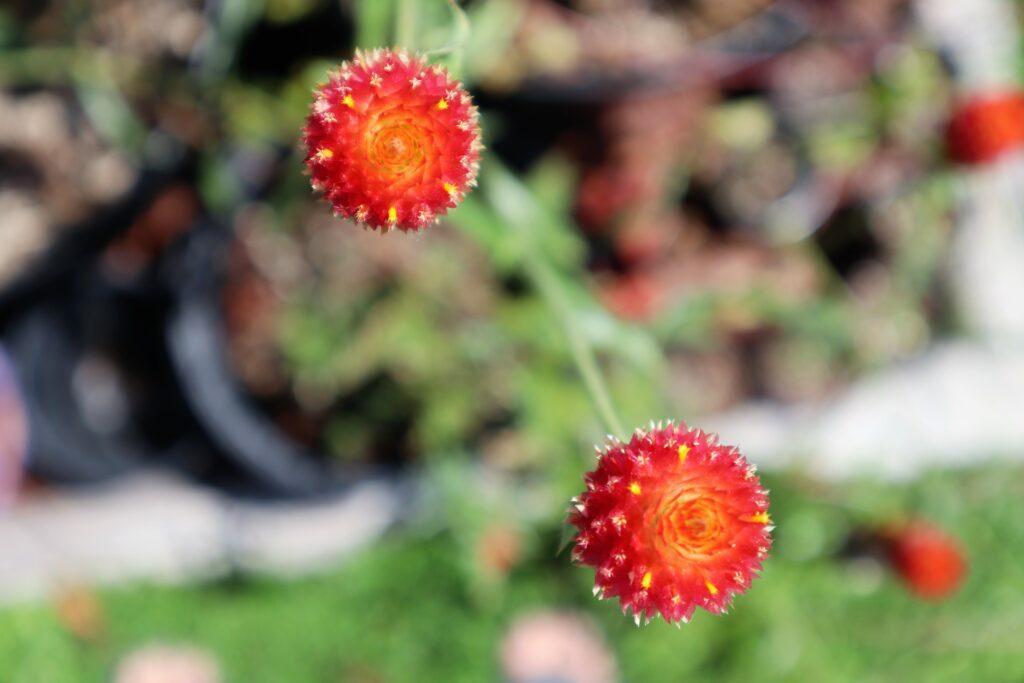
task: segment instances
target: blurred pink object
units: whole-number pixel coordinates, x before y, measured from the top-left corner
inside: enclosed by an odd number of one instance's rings
[[[0,511],[12,504],[16,497],[26,454],[28,434],[28,422],[25,407],[16,380],[15,374],[4,351],[0,347]]]
[[[509,683],[616,683],[619,679],[617,664],[612,653],[594,625],[582,616],[567,612],[543,611],[525,615],[512,624],[502,643],[500,657],[505,680]]]
[[[186,646],[150,645],[136,650],[123,659],[115,674],[114,683],[221,683],[222,679],[218,665],[208,654],[199,649]]]

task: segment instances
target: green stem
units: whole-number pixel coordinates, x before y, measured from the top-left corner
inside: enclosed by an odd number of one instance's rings
[[[463,49],[468,38],[470,30],[470,23],[466,14],[456,0],[448,0],[448,4],[451,10],[453,18],[452,35],[450,41],[446,46],[426,52],[425,54],[431,57],[447,57],[447,68],[454,78],[462,78],[463,58]]]
[[[526,276],[555,314],[561,321],[567,340],[571,357],[580,375],[586,390],[608,434],[617,438],[623,438],[626,434],[616,411],[593,349],[577,324],[575,312],[568,297],[548,263],[531,248],[531,253],[526,255],[524,267]]]
[[[396,46],[407,48],[411,50],[415,50],[415,41],[418,19],[418,3],[421,0],[398,0],[395,30],[395,38]]]
[[[584,386],[607,433],[617,438],[627,436],[615,408],[592,346],[579,325],[577,313],[566,287],[538,240],[538,226],[549,226],[557,220],[547,215],[527,188],[493,156],[482,167],[483,187],[481,191],[485,198],[478,200],[479,195],[467,197],[462,206],[464,221],[476,226],[473,230],[476,239],[482,240],[493,253],[502,251],[514,253],[532,287],[562,324],[571,357],[583,382]],[[501,226],[507,234],[507,238],[493,234],[496,226]]]

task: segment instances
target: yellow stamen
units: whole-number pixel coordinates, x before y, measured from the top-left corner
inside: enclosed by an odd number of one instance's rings
[[[397,223],[397,211],[395,207],[390,207],[388,210],[388,223]]]
[[[446,100],[442,98],[438,102],[436,106],[438,110],[444,110],[448,109],[449,106]]]
[[[349,93],[342,98],[342,104],[351,108],[355,108],[355,103],[353,98]]]
[[[645,589],[649,589],[651,587],[652,579],[652,572],[647,572],[643,577],[641,582],[641,586]]]
[[[443,187],[446,192],[450,195],[454,195],[457,191],[457,187],[452,184],[447,182],[443,182]]]
[[[334,154],[332,150],[327,148],[321,148],[317,153],[317,155],[320,160],[324,160],[332,158]]]
[[[638,482],[633,482],[629,484],[629,491],[635,495],[640,495],[641,491],[641,488]]]
[[[753,515],[741,519],[751,523],[767,524],[771,521],[769,516],[767,512],[760,512]]]
[[[687,458],[690,451],[690,447],[686,445],[680,445],[678,449],[678,455],[680,464],[684,463]]]
[[[708,590],[711,595],[717,595],[719,591],[717,587],[714,584],[707,580],[705,580],[705,584]]]

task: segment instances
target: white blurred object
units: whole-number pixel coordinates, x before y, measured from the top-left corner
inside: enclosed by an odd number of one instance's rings
[[[390,480],[361,481],[337,496],[298,502],[238,500],[170,474],[149,472],[93,487],[32,495],[0,516],[0,604],[43,598],[62,585],[100,585],[139,580],[173,584],[224,575],[234,570],[285,575],[321,570],[347,557],[375,539],[396,521],[406,505],[404,487]]]
[[[925,33],[942,51],[953,59],[956,77],[965,87],[976,88],[1004,87],[1015,82],[1017,76],[1019,41],[1018,21],[1014,3],[1009,0],[916,0],[914,4],[915,12]]]
[[[231,539],[231,553],[235,566],[248,571],[290,576],[328,568],[339,560],[376,539],[393,523],[404,503],[402,492],[393,482],[373,481],[359,484],[346,496],[337,500],[315,500],[271,504],[237,502],[231,510],[236,523],[236,532]]]
[[[938,345],[925,355],[859,381],[832,402],[818,406],[748,405],[701,422],[719,433],[724,443],[738,444],[749,459],[763,467],[802,467],[811,475],[837,480],[861,475],[902,481],[933,467],[953,467],[975,465],[979,459],[1024,459],[1024,354],[966,343]]]
[[[957,218],[957,233],[952,245],[949,272],[953,295],[960,317],[971,333],[988,340],[1020,347],[1024,342],[1024,216],[1024,152],[1002,158],[998,163],[963,172],[964,185],[959,200],[960,212]]]

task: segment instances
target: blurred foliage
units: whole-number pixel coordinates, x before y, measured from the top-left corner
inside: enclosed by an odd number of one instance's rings
[[[563,510],[604,431],[574,370],[563,324],[595,349],[627,425],[678,415],[690,419],[750,400],[821,401],[863,374],[919,352],[958,326],[944,289],[956,181],[942,159],[942,123],[952,86],[939,54],[911,27],[883,14],[890,3],[845,3],[879,8],[878,34],[859,36],[812,25],[781,53],[756,55],[761,77],[739,70],[694,81],[704,50],[729,49],[692,40],[748,16],[763,3],[721,3],[713,16],[610,12],[613,2],[492,0],[465,3],[472,28],[462,45],[459,16],[440,0],[109,1],[0,7],[0,83],[11,101],[42,91],[76,103],[68,137],[88,130],[136,165],[145,164],[159,129],[186,142],[200,156],[196,189],[209,210],[235,227],[237,238],[223,297],[233,362],[246,387],[268,416],[297,440],[343,459],[400,459],[422,465],[430,494],[414,525],[330,576],[292,583],[228,583],[184,589],[134,588],[101,595],[109,631],[99,643],[77,643],[45,606],[0,613],[0,667],[4,682],[103,680],[126,649],[154,638],[191,640],[213,647],[232,681],[323,681],[366,669],[382,680],[494,681],[496,642],[514,614],[533,607],[578,606],[604,625],[630,681],[1004,681],[1024,678],[1019,649],[1023,474],[1015,469],[937,475],[903,488],[864,482],[831,489],[792,474],[770,478],[779,543],[763,579],[724,620],[701,615],[680,633],[660,623],[641,630],[590,596],[590,575],[553,556]],[[400,40],[461,71],[481,103],[487,147],[478,189],[443,223],[419,235],[378,236],[333,218],[307,187],[297,138],[315,85],[356,46],[390,45]],[[870,563],[842,563],[835,557],[855,521],[881,521],[914,511],[945,524],[966,542],[975,568],[961,595],[939,606],[917,603]],[[26,154],[45,168],[53,150],[43,145]],[[886,49],[865,49],[881,34]]]
[[[1024,472],[1002,468],[955,474],[935,474],[905,488],[862,481],[834,490],[791,478],[768,477],[778,526],[776,552],[752,592],[739,598],[727,618],[700,613],[679,631],[660,622],[638,629],[620,615],[615,604],[591,598],[589,573],[550,557],[552,527],[543,525],[502,577],[485,581],[474,551],[487,512],[472,504],[447,512],[466,523],[434,533],[430,516],[332,574],[295,582],[222,583],[188,588],[139,587],[102,592],[98,598],[109,628],[99,642],[79,642],[62,628],[54,611],[44,606],[20,607],[0,615],[0,660],[9,683],[104,681],[119,657],[135,646],[158,640],[203,643],[222,662],[228,681],[310,683],[345,679],[355,671],[368,671],[384,682],[499,680],[495,655],[503,632],[516,615],[538,608],[574,608],[589,613],[600,623],[620,661],[625,680],[675,683],[681,680],[887,682],[911,680],[1001,682],[1024,678],[1024,661],[1017,642],[1024,622],[1018,587],[1024,576],[1017,555],[1024,542]],[[851,515],[824,499],[845,499],[852,508],[879,511],[914,510],[941,523],[963,540],[972,564],[970,577],[956,597],[938,604],[920,602],[871,562],[842,562],[836,556],[850,530]],[[527,505],[531,499],[512,495],[505,504]]]
[[[0,40],[10,47],[0,59],[0,81],[14,87],[73,88],[86,117],[113,148],[144,160],[155,127],[181,137],[200,152],[199,192],[209,207],[240,225],[251,208],[264,216],[242,234],[243,241],[278,240],[297,254],[282,284],[278,267],[264,257],[249,275],[268,280],[275,320],[260,327],[260,353],[277,364],[277,394],[264,404],[278,420],[303,414],[305,438],[342,455],[370,457],[402,422],[402,453],[422,457],[476,448],[493,428],[522,429],[534,455],[584,447],[596,430],[573,383],[557,320],[546,316],[522,264],[540,255],[568,296],[575,323],[609,368],[616,400],[628,423],[670,415],[700,416],[750,398],[820,400],[863,372],[911,355],[956,325],[941,287],[954,185],[940,159],[941,105],[949,96],[948,77],[932,47],[892,15],[887,2],[868,12],[878,27],[891,31],[891,46],[872,61],[858,55],[860,37],[838,40],[825,26],[800,26],[809,35],[768,62],[769,75],[738,85],[670,80],[710,46],[674,38],[681,26],[695,34],[751,16],[759,2],[724,6],[711,19],[694,12],[617,13],[615,3],[557,3],[504,0],[465,3],[472,30],[465,36],[447,1],[230,0],[207,7],[190,0],[108,1],[61,13],[55,5],[0,12]],[[387,45],[400,40],[454,67],[459,60],[481,101],[488,154],[480,186],[443,226],[416,238],[405,265],[372,282],[350,282],[342,292],[329,285],[342,266],[310,257],[301,242],[326,231],[326,210],[310,196],[295,146],[314,85],[355,46]],[[246,155],[281,157],[266,195],[253,202],[244,179]],[[453,294],[471,288],[487,303],[468,311]],[[233,344],[236,366],[257,365]],[[576,419],[531,423],[533,413]],[[551,35],[570,41],[552,57]],[[474,262],[473,275],[459,273],[460,258]],[[631,41],[617,43],[628,23]]]

